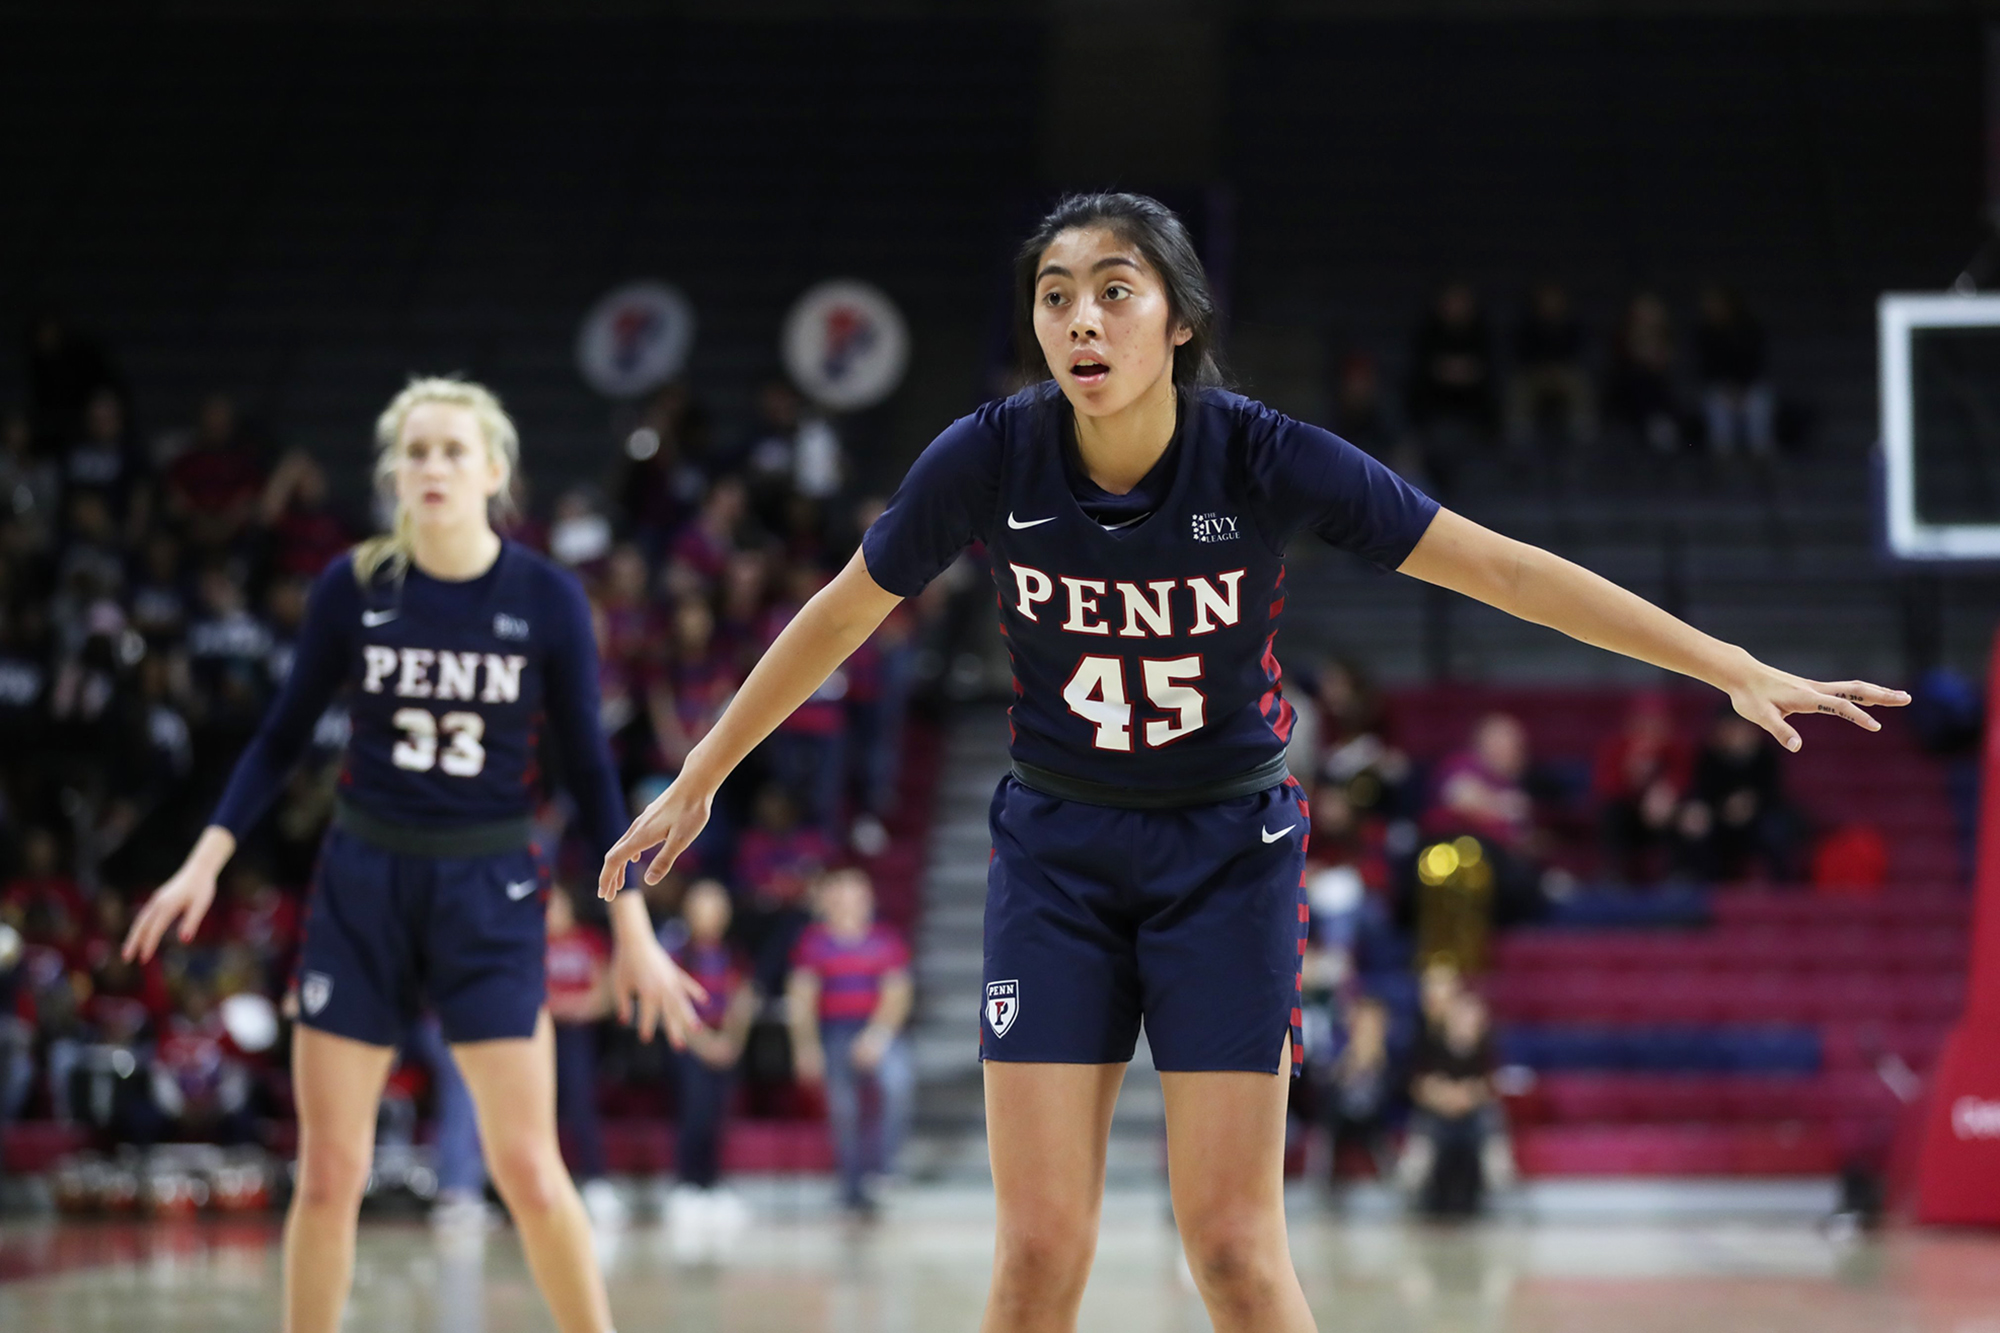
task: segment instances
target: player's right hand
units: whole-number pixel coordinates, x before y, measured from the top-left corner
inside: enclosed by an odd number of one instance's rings
[[[657,884],[709,821],[714,792],[684,778],[676,780],[636,818],[623,836],[608,850],[601,869],[599,897],[609,902],[624,886],[627,866],[653,847],[660,848],[645,870],[644,883]]]
[[[127,962],[144,962],[151,959],[165,934],[178,923],[178,936],[183,944],[192,940],[214,899],[217,874],[194,864],[185,864],[151,895],[136,915],[123,945],[122,954]]]

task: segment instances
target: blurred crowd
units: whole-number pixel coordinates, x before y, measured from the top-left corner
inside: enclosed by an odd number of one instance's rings
[[[1785,447],[1799,445],[1809,423],[1802,409],[1781,399],[1771,380],[1766,332],[1736,289],[1714,281],[1700,287],[1685,335],[1665,299],[1651,290],[1633,294],[1607,336],[1594,340],[1566,287],[1545,279],[1527,291],[1516,317],[1505,331],[1471,283],[1455,280],[1439,289],[1412,336],[1403,385],[1389,386],[1375,356],[1358,351],[1343,358],[1334,375],[1332,426],[1337,432],[1443,495],[1451,495],[1468,460],[1500,454],[1516,461],[1544,460],[1574,471],[1597,449],[1664,458],[1695,454],[1768,463]]]
[[[0,409],[0,914],[20,956],[0,959],[0,1123],[23,1116],[82,1125],[104,1145],[185,1138],[246,1143],[288,1117],[283,1025],[260,1045],[231,1028],[230,1003],[248,995],[282,1006],[347,725],[338,705],[321,722],[313,751],[230,866],[203,931],[141,967],[117,956],[132,905],[177,866],[287,670],[311,579],[381,516],[345,506],[324,467],[216,393],[183,425],[147,435],[113,358],[93,339],[47,317],[29,330],[26,402]],[[1450,753],[1412,753],[1362,668],[1338,659],[1287,674],[1293,770],[1310,789],[1310,943],[1305,966],[1307,1070],[1294,1109],[1330,1134],[1326,1170],[1367,1158],[1444,1212],[1511,1176],[1489,1022],[1475,985],[1490,931],[1541,917],[1576,886],[1796,879],[1806,872],[1808,829],[1784,791],[1772,741],[1725,708],[1695,728],[1667,696],[1641,693],[1590,762],[1538,760],[1528,725],[1502,712],[1479,718]],[[549,967],[565,1136],[594,1209],[612,1212],[601,1114],[674,1118],[683,1231],[727,1226],[720,1143],[730,1115],[829,1118],[845,1206],[866,1213],[873,1177],[891,1168],[913,1098],[907,903],[878,902],[869,872],[894,840],[920,834],[897,801],[911,700],[954,659],[956,635],[987,614],[976,578],[947,578],[904,606],[725,786],[708,829],[649,899],[664,942],[708,990],[707,1034],[676,1055],[609,1022],[608,951],[594,894],[595,851],[564,835],[572,813],[558,791],[536,816],[553,863]],[[742,424],[720,425],[685,384],[666,387],[617,425],[600,478],[536,505],[523,476],[508,534],[574,568],[589,589],[602,666],[600,720],[635,808],[668,783],[761,653],[847,556],[882,502],[859,493],[836,426],[774,380]],[[1452,285],[1419,332],[1404,412],[1392,411],[1365,361],[1346,366],[1339,429],[1384,455],[1415,449],[1418,468],[1443,481],[1464,450],[1510,440],[1579,445],[1622,431],[1656,449],[1768,455],[1778,442],[1760,332],[1737,299],[1718,288],[1703,296],[1692,391],[1678,377],[1663,305],[1636,298],[1604,376],[1590,373],[1582,330],[1559,287],[1537,288],[1519,327],[1507,376],[1476,295]],[[476,1126],[434,1025],[418,1025],[385,1105],[385,1144],[436,1122],[431,1191],[446,1208],[483,1208]]]
[[[1292,771],[1308,786],[1311,820],[1306,886],[1311,926],[1302,976],[1307,1078],[1294,1090],[1294,1117],[1318,1173],[1374,1173],[1398,1180],[1422,1206],[1446,1213],[1472,1210],[1485,1190],[1513,1179],[1490,1021],[1477,984],[1494,931],[1545,918],[1586,884],[1598,892],[1644,894],[1678,883],[1793,882],[1806,875],[1807,823],[1783,788],[1775,741],[1724,706],[1697,728],[1670,695],[1632,694],[1623,720],[1589,758],[1537,759],[1528,725],[1505,711],[1477,717],[1456,749],[1417,754],[1399,745],[1392,711],[1356,664],[1336,659],[1286,677],[1299,716],[1291,744]]]
[[[286,1003],[306,894],[348,727],[338,703],[321,721],[312,751],[228,868],[201,933],[137,967],[117,954],[134,904],[177,867],[287,671],[312,579],[382,516],[340,500],[355,490],[219,392],[165,431],[142,431],[126,380],[106,346],[51,314],[28,327],[24,403],[0,406],[0,921],[12,930],[0,957],[0,1124],[26,1116],[86,1125],[105,1145],[187,1137],[242,1142],[288,1110],[283,1040],[249,1051],[224,1020],[232,996]],[[734,1095],[768,1109],[813,1111],[823,1094],[799,1091],[792,1064],[823,1092],[855,1161],[882,1157],[881,1133],[852,1124],[857,1070],[890,1089],[888,1120],[904,1114],[908,1062],[894,1039],[908,1008],[906,960],[892,928],[875,923],[866,870],[899,833],[896,795],[911,697],[937,603],[910,601],[731,778],[700,841],[650,897],[665,940],[717,983],[725,1034],[679,1062],[604,1029],[602,904],[565,886],[594,882],[597,851],[565,835],[573,813],[563,792],[550,792],[536,819],[553,866],[552,1009],[578,1037],[564,1039],[564,1110],[595,1101],[600,1081],[656,1086],[655,1106],[721,1107],[739,1062],[756,1088]],[[589,591],[601,660],[601,723],[635,807],[664,788],[775,635],[850,553],[881,502],[857,495],[837,432],[782,381],[762,390],[752,418],[725,430],[683,385],[663,390],[616,429],[599,475],[537,507],[522,476],[507,534],[575,569]],[[434,1113],[452,1081],[419,1030],[401,1088]],[[849,1176],[849,1203],[866,1205],[863,1176]],[[775,1059],[752,1025],[776,1035]],[[869,998],[890,992],[880,1022]],[[808,978],[830,979],[803,1002]]]

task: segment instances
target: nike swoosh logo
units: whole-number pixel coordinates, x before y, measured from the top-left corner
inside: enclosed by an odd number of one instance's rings
[[[1025,522],[1018,521],[1010,511],[1007,517],[1008,526],[1015,530],[1023,530],[1039,526],[1049,522],[1055,521],[1054,516]]]
[[[534,891],[537,886],[537,881],[532,879],[515,882],[509,882],[506,886],[506,893],[510,900],[520,901]]]
[[[361,616],[362,624],[366,627],[376,627],[396,619],[399,613],[395,609],[385,611],[364,611]]]
[[[1281,839],[1294,830],[1298,826],[1295,824],[1274,832],[1266,828],[1261,830],[1262,841],[1266,844],[1273,843]]]

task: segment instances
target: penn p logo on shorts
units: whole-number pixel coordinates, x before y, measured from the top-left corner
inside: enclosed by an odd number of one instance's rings
[[[330,975],[317,971],[304,973],[300,989],[300,1002],[303,1009],[308,1015],[317,1015],[329,1001],[334,982]]]
[[[1013,1024],[1018,1014],[1020,1005],[1017,980],[988,982],[986,988],[985,1011],[986,1021],[996,1037],[1003,1037]]]

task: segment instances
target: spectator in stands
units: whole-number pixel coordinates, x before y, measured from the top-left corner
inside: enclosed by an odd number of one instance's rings
[[[625,442],[626,463],[617,489],[618,510],[634,539],[645,553],[649,566],[664,558],[671,537],[686,521],[708,488],[708,417],[682,380],[659,389],[648,402]]]
[[[191,600],[183,573],[181,544],[168,532],[155,530],[145,540],[137,573],[128,596],[133,628],[143,635],[154,649],[170,648],[180,642],[190,619]]]
[[[265,484],[258,458],[240,429],[234,402],[226,394],[216,393],[205,399],[182,451],[167,466],[164,484],[165,512],[196,551],[208,556],[234,547],[257,516]]]
[[[1329,1138],[1329,1174],[1338,1173],[1340,1150],[1350,1143],[1362,1149],[1372,1161],[1377,1175],[1386,1179],[1392,1172],[1388,1118],[1401,1090],[1389,1053],[1389,1013],[1380,1000],[1363,994],[1346,1005],[1344,1026],[1337,1034],[1330,1061],[1324,1066],[1321,1087],[1323,1121]]]
[[[1466,748],[1441,760],[1432,778],[1432,803],[1421,824],[1426,837],[1476,837],[1493,869],[1492,903],[1494,924],[1503,926],[1536,918],[1547,903],[1544,883],[1552,873],[1545,868],[1548,838],[1537,822],[1534,800],[1528,786],[1530,751],[1526,730],[1517,719],[1507,713],[1491,713],[1475,722]]]
[[[547,894],[547,1007],[555,1029],[557,1119],[573,1154],[573,1167],[583,1202],[593,1221],[604,1227],[622,1224],[628,1212],[606,1175],[606,1161],[597,1103],[597,1062],[598,1026],[612,1011],[608,946],[596,931],[578,922],[569,890],[558,883]]]
[[[120,546],[134,545],[150,523],[151,487],[147,460],[132,435],[124,402],[116,390],[105,386],[91,394],[84,413],[81,432],[60,456],[59,469],[67,506],[86,493],[101,498]]]
[[[18,930],[27,931],[26,916],[39,903],[50,903],[56,910],[73,915],[80,914],[84,906],[84,898],[73,876],[63,870],[60,844],[54,832],[44,827],[29,827],[22,839],[20,870],[0,891],[0,919],[5,919]],[[28,934],[29,943],[40,942],[34,935]]]
[[[852,680],[849,667],[843,663],[801,705],[783,719],[763,745],[773,771],[801,801],[807,817],[833,842],[839,843],[847,759],[847,715],[845,702]],[[784,595],[767,610],[763,625],[763,647],[766,651],[809,599],[829,582],[829,574],[817,567],[801,563],[788,568]]]
[[[1360,814],[1395,817],[1414,812],[1405,809],[1411,766],[1408,756],[1388,743],[1380,693],[1356,663],[1339,657],[1325,660],[1311,682],[1318,756],[1314,766],[1319,780],[1344,787],[1349,804]]]
[[[741,547],[740,539],[747,513],[748,497],[742,481],[726,476],[716,481],[703,501],[695,520],[684,527],[672,544],[670,553],[672,561],[691,570],[704,586],[712,586],[722,579],[732,557]]]
[[[680,1188],[669,1198],[669,1221],[676,1231],[714,1226],[740,1213],[740,1206],[717,1193],[721,1168],[721,1149],[736,1070],[760,1001],[745,963],[726,940],[732,914],[731,898],[719,880],[701,879],[689,886],[680,908],[685,939],[671,951],[675,960],[708,994],[696,1007],[701,1026],[690,1034],[687,1048],[672,1057],[676,1075],[678,1127],[676,1161]]]
[[[222,882],[223,898],[210,918],[220,940],[241,944],[250,949],[260,972],[258,991],[267,995],[282,993],[295,958],[301,924],[299,899],[281,890],[272,880],[265,866],[250,856],[238,855],[227,869]],[[106,938],[123,938],[106,930]]]
[[[1512,1157],[1493,1081],[1495,1064],[1485,1002],[1471,991],[1459,990],[1445,1002],[1441,1027],[1420,1035],[1413,1060],[1410,1093],[1414,1106],[1398,1177],[1427,1213],[1461,1216],[1478,1210],[1485,1187],[1502,1188],[1513,1181]]]
[[[1764,460],[1774,453],[1775,396],[1767,378],[1767,356],[1764,331],[1733,288],[1711,281],[1700,291],[1694,341],[1708,446],[1719,457],[1729,457],[1739,451]]]
[[[1493,439],[1497,424],[1497,387],[1490,328],[1475,290],[1465,281],[1452,281],[1439,290],[1432,307],[1419,326],[1413,341],[1407,401],[1410,424],[1421,439],[1427,473],[1440,490],[1448,490],[1467,451]]]
[[[11,409],[0,417],[0,551],[17,557],[38,555],[46,551],[54,536],[61,486],[55,465],[37,448],[29,414]]]
[[[1561,442],[1573,449],[1593,441],[1596,433],[1595,397],[1584,361],[1584,331],[1563,285],[1546,279],[1533,287],[1514,336],[1514,372],[1509,388],[1508,434],[1518,447],[1554,432]]]
[[[1530,754],[1526,730],[1517,719],[1507,713],[1491,713],[1477,720],[1466,748],[1443,759],[1434,778],[1434,804],[1426,825],[1434,832],[1468,832],[1501,849],[1527,851],[1535,835],[1533,801],[1525,784]]]
[[[1666,870],[1665,857],[1671,842],[1675,816],[1689,777],[1690,754],[1676,732],[1669,699],[1655,691],[1636,696],[1621,729],[1600,745],[1593,769],[1592,791],[1598,808],[1604,872],[1617,883],[1641,883],[1658,878]]]
[[[188,631],[187,646],[191,673],[200,707],[199,720],[205,731],[223,743],[246,740],[256,726],[274,687],[270,661],[275,639],[270,628],[250,610],[243,582],[230,567],[216,562],[203,571],[198,582],[198,612]]]
[[[1462,973],[1455,961],[1448,957],[1439,956],[1426,959],[1418,974],[1418,1028],[1420,1035],[1427,1034],[1434,1036],[1441,1033],[1451,1004],[1465,989]]]
[[[791,527],[788,512],[790,499],[797,496],[823,505],[841,491],[848,470],[838,434],[822,415],[808,410],[796,389],[787,380],[772,379],[760,389],[758,403],[759,418],[737,462],[750,487],[752,506],[759,520],[772,531],[786,531]]]
[[[1639,292],[1629,301],[1614,347],[1605,390],[1605,414],[1616,425],[1659,454],[1673,454],[1683,447],[1686,434],[1684,414],[1674,380],[1675,352],[1671,320],[1664,302],[1652,292]]]
[[[566,492],[557,501],[549,534],[549,552],[557,561],[574,569],[590,571],[609,554],[614,539],[610,520],[600,509],[597,497],[589,487],[579,487]]]
[[[846,728],[852,737],[852,787],[862,814],[855,826],[855,846],[866,855],[881,851],[888,837],[880,820],[894,809],[903,743],[904,724],[916,670],[916,615],[900,602],[847,662]],[[861,507],[862,531],[880,513],[883,506],[879,500]]]
[[[248,1069],[229,1046],[213,994],[205,982],[184,978],[175,1008],[161,1033],[150,1062],[153,1103],[164,1131],[173,1137],[233,1144],[251,1141],[253,1134],[250,1113],[251,1082]]]
[[[659,769],[666,774],[677,774],[692,749],[716,722],[740,681],[731,657],[716,641],[714,616],[705,599],[690,597],[679,600],[673,608],[672,641],[666,662],[649,677],[647,702]]]
[[[598,582],[593,600],[602,608],[608,625],[602,655],[628,672],[641,673],[664,660],[668,645],[667,620],[649,592],[650,573],[642,551],[633,543],[622,543],[614,547],[605,565],[603,578]]]
[[[1398,457],[1405,440],[1390,403],[1382,388],[1379,364],[1374,356],[1365,352],[1352,352],[1341,359],[1335,382],[1333,400],[1333,428],[1335,432],[1371,455],[1386,462],[1409,462],[1416,461]]]
[[[892,1171],[913,1107],[915,1077],[911,1054],[902,1032],[911,1012],[913,994],[908,946],[892,928],[873,921],[873,889],[864,871],[848,868],[827,874],[816,889],[818,919],[801,937],[793,952],[787,1007],[797,1076],[803,1083],[825,1086],[834,1139],[843,1208],[860,1218],[872,1217],[876,1207],[869,1180]],[[876,1096],[872,1108],[864,1094],[871,1084]]]
[[[810,918],[810,890],[834,860],[834,845],[815,827],[800,824],[797,802],[782,783],[765,783],[752,806],[752,824],[736,842],[736,887],[746,900],[744,939],[758,965],[758,980],[767,992],[781,990],[793,947]]]
[[[1775,743],[1762,729],[1744,719],[1726,705],[1718,711],[1694,763],[1688,794],[1676,817],[1678,869],[1694,878],[1728,882],[1757,870],[1782,883],[1797,878],[1798,821],[1785,799]]]
[[[318,574],[330,561],[352,544],[351,530],[332,505],[331,490],[323,468],[308,454],[296,450],[287,454],[273,471],[264,488],[257,517],[268,535],[271,565],[277,572],[309,578]]]
[[[740,549],[729,554],[724,564],[714,630],[718,647],[728,654],[740,679],[748,674],[763,648],[762,629],[765,609],[775,580],[782,571],[777,562],[763,549]],[[668,573],[671,578],[677,566],[670,565]],[[697,580],[696,588],[711,586]]]

